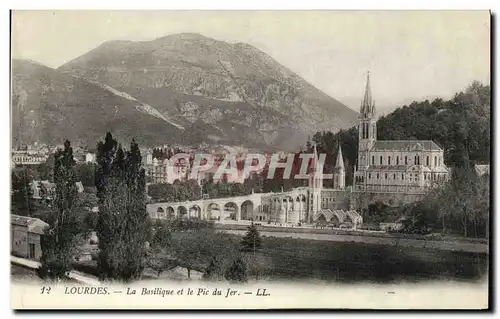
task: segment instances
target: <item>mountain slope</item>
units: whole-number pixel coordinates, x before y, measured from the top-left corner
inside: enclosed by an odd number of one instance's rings
[[[296,148],[304,143],[308,135],[319,130],[335,130],[352,126],[355,122],[357,114],[336,100],[323,93],[264,53],[249,45],[241,43],[232,44],[208,38],[198,34],[176,34],[145,42],[119,41],[107,42],[82,56],[60,67],[58,71],[101,83],[121,92],[125,92],[143,104],[150,106],[149,110],[157,116],[162,116],[185,128],[191,141],[202,141],[250,146],[264,145],[288,149]]]
[[[55,70],[32,61],[22,60],[12,60],[12,127],[13,145],[18,145],[35,142],[43,142],[53,144],[60,144],[67,138],[73,142],[91,146],[103,138],[106,131],[111,131],[123,142],[128,144],[133,137],[139,142],[152,145],[164,142],[169,138],[173,140],[182,137],[184,131],[160,118],[148,114],[141,103],[121,96],[112,91],[87,81],[67,74],[63,74]]]

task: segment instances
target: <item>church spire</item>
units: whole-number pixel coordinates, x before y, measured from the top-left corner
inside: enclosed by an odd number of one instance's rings
[[[344,163],[343,159],[342,152],[341,144],[339,142],[339,146],[337,156],[335,168],[345,169],[344,168]]]
[[[367,77],[365,91],[363,100],[361,105],[360,112],[361,115],[367,117],[374,114],[375,110],[374,103],[372,99],[371,89],[370,82],[370,73],[368,70],[367,75]]]
[[[318,163],[318,156],[316,144],[314,144],[313,151],[313,157],[311,167],[311,172],[316,172]]]

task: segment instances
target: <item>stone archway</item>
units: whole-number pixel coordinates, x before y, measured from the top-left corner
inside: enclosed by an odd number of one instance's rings
[[[192,219],[202,219],[202,215],[200,206],[198,205],[194,205],[189,208],[189,218]]]
[[[162,219],[165,218],[165,211],[162,207],[158,207],[157,212],[157,217],[158,219]]]
[[[179,206],[177,209],[178,215],[180,219],[188,219],[189,217],[187,208],[184,206]]]
[[[254,215],[254,203],[250,200],[245,200],[241,205],[241,219],[244,220],[252,220],[255,218]]]
[[[237,220],[238,212],[238,205],[233,202],[229,202],[224,205],[223,210],[221,213],[221,220]]]
[[[221,216],[221,212],[220,207],[217,203],[211,203],[207,205],[205,211],[207,220],[220,220]]]
[[[172,220],[176,218],[176,216],[174,208],[170,206],[169,205],[166,209],[166,215],[167,219]]]

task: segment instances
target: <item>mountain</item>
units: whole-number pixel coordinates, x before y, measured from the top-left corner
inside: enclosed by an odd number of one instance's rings
[[[12,60],[12,141],[14,146],[36,142],[42,142],[59,145],[67,138],[74,144],[93,145],[103,138],[106,131],[110,130],[123,142],[128,144],[133,137],[140,143],[151,144],[163,143],[165,136],[174,136],[180,138],[184,135],[184,130],[172,124],[168,123],[158,115],[151,115],[142,103],[120,95],[100,85],[66,74],[32,61],[22,60]]]
[[[249,146],[265,146],[284,149],[294,149],[304,144],[307,136],[319,130],[334,131],[352,126],[356,120],[357,113],[319,90],[263,52],[247,44],[223,42],[197,34],[184,33],[167,36],[150,41],[135,42],[131,41],[109,41],[58,68],[58,72],[106,86],[107,91],[114,90],[146,105],[154,116],[164,117],[186,129],[186,139],[193,143],[202,142]]]
[[[243,43],[232,44],[195,34],[176,34],[145,42],[119,41],[107,42],[57,69],[53,69],[32,61],[12,60],[12,129],[14,145],[38,142],[61,144],[66,137],[74,143],[93,146],[109,130],[121,141],[127,144],[133,137],[141,144],[151,146],[168,143],[226,145],[250,148],[295,150],[304,144],[308,136],[319,130],[334,131],[354,125],[357,113],[320,91],[297,75],[254,47]]]

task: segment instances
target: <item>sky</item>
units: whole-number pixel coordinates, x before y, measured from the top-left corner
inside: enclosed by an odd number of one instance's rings
[[[265,52],[318,88],[353,109],[358,110],[363,94],[367,71],[370,71],[372,91],[379,113],[414,100],[431,99],[437,97],[450,98],[454,93],[462,90],[475,80],[488,84],[490,80],[490,15],[488,11],[326,11],[14,11],[12,21],[12,57],[30,59],[55,68],[83,54],[109,40],[123,40],[142,41],[182,32],[193,32],[227,42],[246,42]]]

